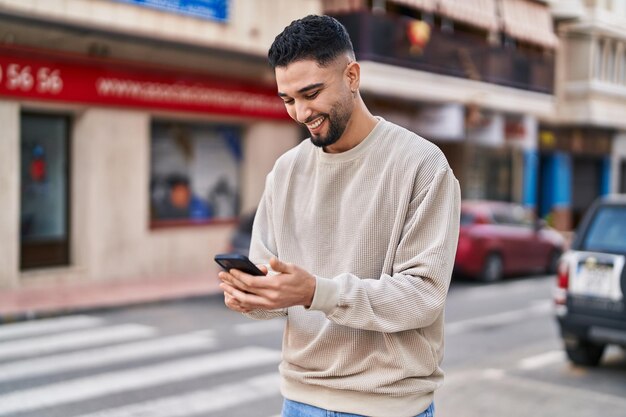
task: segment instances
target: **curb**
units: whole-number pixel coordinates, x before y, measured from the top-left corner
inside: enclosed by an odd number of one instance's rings
[[[212,297],[220,297],[222,294],[216,281],[203,277],[188,279],[147,280],[142,281],[132,280],[125,282],[86,283],[62,284],[42,286],[34,286],[0,292],[0,325],[4,324],[70,314],[110,310],[118,308],[127,308],[144,305],[174,302]]]

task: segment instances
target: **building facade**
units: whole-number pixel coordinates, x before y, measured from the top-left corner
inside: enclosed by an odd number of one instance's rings
[[[266,53],[277,31],[294,19],[319,11],[319,2],[279,0],[162,1],[106,0],[0,0],[0,222],[0,287],[8,288],[43,282],[199,276],[215,279],[214,253],[225,251],[238,216],[253,209],[259,200],[266,176],[278,155],[298,143],[303,134],[289,118],[276,92],[273,74],[266,62]]]
[[[539,166],[537,156],[540,123],[552,120],[555,112],[554,71],[558,41],[553,29],[549,8],[544,2],[520,0],[396,0],[380,1],[330,0],[325,2],[325,10],[334,15],[346,25],[352,36],[363,73],[361,87],[367,102],[374,111],[412,130],[434,142],[444,151],[460,183],[463,198],[516,201],[536,210]]]
[[[559,230],[570,231],[576,226],[585,210],[596,197],[613,192],[624,192],[626,175],[623,155],[626,58],[623,33],[626,29],[624,0],[584,1],[492,0],[326,0],[323,7],[347,26],[352,36],[363,73],[362,89],[370,107],[390,119],[413,130],[436,143],[446,154],[461,184],[463,198],[514,201],[524,204]]]
[[[569,1],[552,1],[551,5],[561,45],[557,63],[556,91],[557,103],[554,123],[540,126],[540,155],[542,166],[543,187],[540,208],[542,214],[552,214],[556,225],[563,229],[571,228],[577,224],[585,210],[595,198],[607,193],[626,193],[626,120],[624,116],[626,112],[626,0],[573,0]]]
[[[372,111],[433,141],[444,151],[461,184],[463,198],[514,201],[531,208],[560,230],[570,230],[593,199],[608,192],[626,192],[626,11],[625,0],[536,1],[520,0],[209,0],[180,2],[172,0],[0,0],[0,207],[0,287],[15,287],[40,282],[200,276],[214,279],[213,254],[225,250],[238,216],[255,208],[274,160],[306,135],[288,117],[276,93],[273,73],[266,64],[266,52],[277,32],[293,20],[315,12],[336,16],[349,30],[361,68],[361,93]]]

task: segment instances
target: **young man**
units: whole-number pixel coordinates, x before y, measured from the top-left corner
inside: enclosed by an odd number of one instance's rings
[[[235,270],[220,273],[227,307],[260,320],[287,315],[281,367],[284,416],[326,416],[329,410],[337,416],[367,416],[390,417],[433,416],[433,392],[442,383],[443,313],[458,239],[460,188],[442,152],[433,144],[411,132],[370,114],[359,94],[360,71],[347,31],[338,21],[328,16],[311,16],[292,22],[275,40],[269,52],[269,61],[275,69],[278,91],[292,119],[307,126],[311,138],[283,155],[267,178],[266,187],[255,219],[250,255],[255,263],[268,265],[275,273],[257,278]]]

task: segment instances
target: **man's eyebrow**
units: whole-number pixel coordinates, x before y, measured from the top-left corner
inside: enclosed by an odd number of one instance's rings
[[[298,90],[298,93],[302,94],[308,91],[319,88],[324,86],[324,83],[315,83],[304,87]],[[280,92],[278,92],[278,96],[283,97],[288,97],[288,95],[284,93]]]

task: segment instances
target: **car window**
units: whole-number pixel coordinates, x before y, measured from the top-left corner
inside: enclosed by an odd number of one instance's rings
[[[513,226],[531,227],[533,223],[532,219],[532,215],[529,211],[524,208],[520,206],[507,206],[506,209],[500,208],[493,210],[493,215],[494,221],[498,224]]]
[[[583,250],[592,251],[626,253],[626,207],[606,206],[598,209],[594,217],[591,222],[581,248]]]
[[[494,223],[504,225],[510,225],[513,223],[513,219],[507,211],[500,210],[495,208],[492,212],[492,216],[494,221]]]

